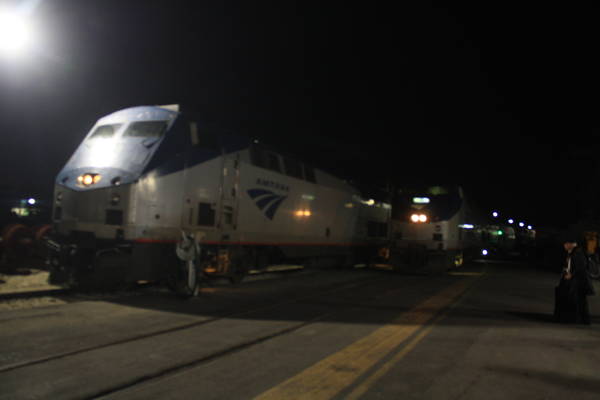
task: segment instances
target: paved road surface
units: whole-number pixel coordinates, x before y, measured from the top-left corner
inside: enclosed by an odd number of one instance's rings
[[[600,399],[600,300],[596,297],[590,298],[593,326],[556,325],[551,320],[556,275],[514,263],[479,263],[452,274],[440,276],[402,275],[386,271],[325,271],[284,275],[280,278],[204,289],[200,297],[185,302],[160,291],[147,291],[134,295],[67,298],[67,304],[0,312],[0,399],[334,399]]]

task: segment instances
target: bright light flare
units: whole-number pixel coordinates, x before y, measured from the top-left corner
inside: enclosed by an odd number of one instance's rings
[[[86,174],[85,176],[84,174],[82,181],[84,185],[88,186],[92,184],[93,182],[93,176],[88,174]]]
[[[427,216],[424,214],[412,214],[410,218],[413,223],[422,223],[427,222]]]
[[[0,54],[10,56],[17,56],[24,52],[30,46],[32,35],[32,30],[29,22],[26,17],[16,12],[12,12],[5,9],[0,9]]]
[[[86,186],[89,186],[93,184],[97,184],[101,179],[101,175],[99,174],[94,174],[86,173],[88,174],[80,175],[77,179],[79,184]]]

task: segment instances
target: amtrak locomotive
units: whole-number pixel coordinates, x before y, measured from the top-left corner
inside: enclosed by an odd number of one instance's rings
[[[461,186],[454,185],[444,185],[430,186],[406,185],[395,189],[392,204],[393,209],[392,222],[392,234],[394,253],[400,258],[399,262],[408,265],[425,265],[432,254],[442,255],[446,266],[460,266],[463,261],[463,249],[469,246],[468,238],[463,231],[469,213]]]
[[[139,106],[118,111],[99,119],[56,178],[53,213],[54,234],[48,242],[50,249],[51,279],[54,283],[106,286],[142,280],[155,281],[167,280],[182,293],[194,293],[201,278],[212,276],[226,277],[238,282],[250,268],[260,269],[272,264],[290,260],[316,266],[339,265],[369,261],[388,241],[391,206],[362,198],[358,190],[341,179],[263,146],[249,139],[215,129],[174,106]]]
[[[393,211],[391,224],[392,248],[395,263],[413,267],[423,266],[436,260],[439,267],[460,267],[466,259],[482,256],[507,256],[514,254],[524,255],[532,245],[536,232],[530,229],[520,228],[491,221],[470,204],[462,188],[457,185],[407,185],[395,189],[392,202]]]

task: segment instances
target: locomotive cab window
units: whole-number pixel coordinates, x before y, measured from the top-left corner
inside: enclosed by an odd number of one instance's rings
[[[266,166],[267,168],[276,172],[281,172],[281,168],[279,158],[277,154],[272,153],[268,152],[266,155]]]
[[[290,176],[295,178],[302,179],[303,179],[303,177],[302,164],[298,162],[295,160],[285,157],[284,156],[284,161],[285,173]]]
[[[263,156],[264,151],[259,147],[255,145],[251,147],[250,152],[251,160],[252,164],[258,167],[265,168],[265,163],[263,162],[264,158],[264,154]]]
[[[271,152],[257,146],[252,146],[251,151],[251,158],[253,165],[280,173],[282,172],[281,164],[280,162],[279,155],[273,152]]]
[[[96,128],[90,136],[90,139],[101,138],[110,138],[114,136],[115,132],[117,132],[122,125],[122,124],[118,123],[120,124],[113,124],[101,125],[97,127]]]
[[[125,137],[132,137],[155,138],[159,138],[165,133],[167,126],[168,121],[138,121],[130,124],[123,135]]]
[[[306,165],[304,165],[304,171],[305,179],[310,182],[315,183],[316,183],[316,181],[315,172],[313,168]]]

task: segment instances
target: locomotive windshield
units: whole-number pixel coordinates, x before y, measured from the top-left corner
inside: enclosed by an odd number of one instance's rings
[[[130,124],[125,131],[123,135],[125,137],[136,137],[153,138],[157,138],[161,137],[165,132],[169,121],[138,121]]]
[[[90,135],[90,139],[101,138],[110,138],[114,136],[114,135],[119,129],[123,124],[119,123],[115,124],[109,124],[97,126],[93,133]]]
[[[152,106],[141,106],[121,110],[99,119],[89,134],[57,176],[57,182],[76,190],[98,188],[111,185],[111,181],[115,179],[122,184],[126,184],[137,179],[148,164],[163,141],[168,136],[168,132],[179,114],[171,109]],[[100,177],[92,184],[84,185],[82,180],[84,175]]]
[[[393,218],[408,220],[411,214],[417,210],[426,214],[429,221],[439,221],[449,219],[459,210],[462,203],[462,197],[460,188],[456,185],[438,185],[434,186],[414,185],[410,185],[398,188],[394,194],[392,210]]]

